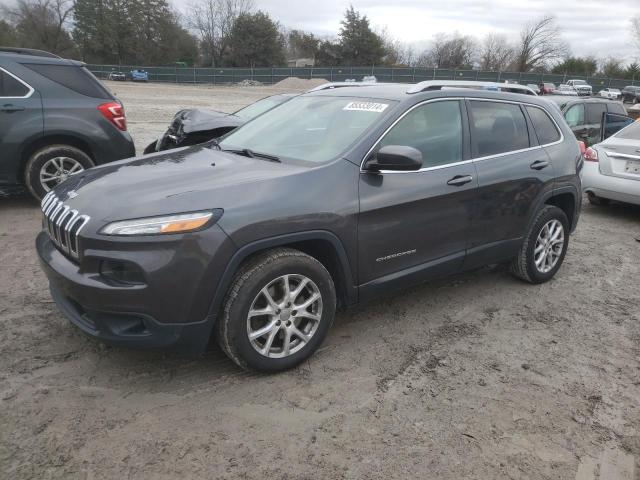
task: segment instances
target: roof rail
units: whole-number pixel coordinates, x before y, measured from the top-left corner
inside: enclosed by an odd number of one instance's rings
[[[4,47],[0,46],[0,53],[9,53],[25,55],[41,57],[54,58],[62,58],[52,53],[41,50],[25,48],[8,47]]]
[[[410,87],[407,91],[408,95],[432,90],[439,90],[451,88],[463,88],[481,90],[497,91],[524,94],[538,96],[531,88],[524,85],[509,83],[488,82],[480,81],[452,80],[432,80],[418,83]]]
[[[369,86],[386,85],[385,83],[369,82],[329,82],[318,86],[308,91],[311,92],[331,89],[349,87],[362,87]]]

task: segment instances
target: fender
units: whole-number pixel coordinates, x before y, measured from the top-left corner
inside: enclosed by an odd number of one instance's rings
[[[574,185],[565,185],[561,187],[546,191],[537,198],[534,204],[534,208],[531,209],[531,213],[527,222],[527,227],[525,231],[529,231],[536,216],[540,209],[549,199],[558,195],[568,193],[573,196],[575,204],[575,212],[571,228],[571,233],[575,230],[580,211],[580,206],[579,202],[582,197]]]
[[[319,240],[328,241],[333,247],[337,254],[344,277],[343,279],[347,303],[352,304],[357,303],[358,299],[357,290],[354,283],[348,256],[342,242],[334,233],[324,230],[314,230],[305,232],[300,232],[261,239],[243,246],[236,251],[227,265],[215,293],[209,309],[209,318],[215,318],[220,310],[226,293],[232,281],[242,262],[251,255],[259,251],[309,240]]]

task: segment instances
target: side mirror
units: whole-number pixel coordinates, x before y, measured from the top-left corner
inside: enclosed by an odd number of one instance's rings
[[[365,162],[364,169],[368,171],[377,172],[382,170],[401,171],[417,171],[422,167],[423,163],[422,153],[418,150],[412,147],[395,145],[389,145],[381,148],[375,155],[371,157]]]
[[[623,128],[635,121],[632,118],[624,115],[609,113],[604,112],[603,116],[600,134],[600,142],[608,138],[616,133]]]

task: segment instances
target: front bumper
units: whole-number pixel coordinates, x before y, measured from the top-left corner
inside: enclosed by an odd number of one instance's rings
[[[593,194],[599,197],[626,203],[640,205],[640,181],[605,175],[601,173],[597,162],[585,162],[582,181],[584,192]]]
[[[191,248],[185,251],[162,242],[145,248],[115,243],[105,250],[86,249],[80,263],[74,262],[57,249],[46,232],[41,232],[36,239],[36,247],[42,268],[48,279],[52,296],[61,311],[72,323],[86,334],[111,344],[135,348],[165,348],[196,353],[206,350],[216,318],[209,311],[219,272],[214,255],[217,250],[209,250],[206,256],[195,262],[198,253]],[[145,277],[144,284],[129,285],[116,283],[100,274],[100,262],[104,259],[116,259],[136,262]],[[227,255],[228,237],[215,225],[209,229],[203,241],[218,243],[220,254]]]

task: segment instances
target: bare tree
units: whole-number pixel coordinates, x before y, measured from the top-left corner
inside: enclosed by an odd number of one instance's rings
[[[472,68],[477,49],[476,41],[473,37],[467,36],[463,36],[456,32],[451,35],[441,33],[436,35],[434,42],[431,48],[423,53],[418,60],[418,65],[436,68]]]
[[[512,63],[514,55],[514,50],[507,40],[506,36],[497,34],[488,34],[484,39],[481,47],[479,63],[482,70],[503,71]]]
[[[382,27],[384,28],[376,30],[377,35],[381,38],[384,47],[385,53],[384,63],[388,65],[401,65],[412,66],[415,61],[414,49],[409,45],[393,37],[388,31],[387,27]]]
[[[73,0],[17,0],[14,7],[3,9],[7,16],[15,26],[19,41],[22,46],[44,49],[56,53],[64,53],[73,48],[67,28],[71,20],[73,12]]]
[[[561,31],[556,22],[554,16],[544,16],[539,19],[525,25],[521,31],[519,43],[516,48],[515,65],[518,71],[524,72],[541,69],[547,66],[551,62],[567,55],[568,49],[567,45],[561,37]]]
[[[199,33],[201,48],[206,58],[207,63],[213,66],[220,66],[229,46],[230,34],[235,21],[239,15],[251,12],[254,8],[254,0],[199,0],[191,6],[191,12],[188,16],[188,24]]]

